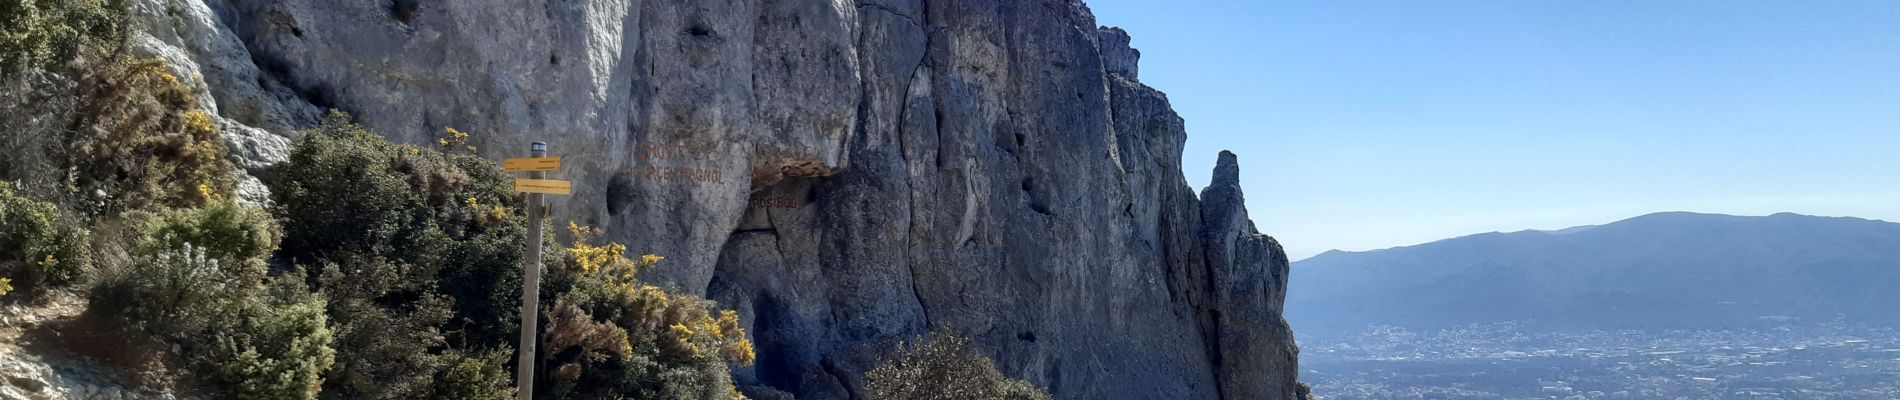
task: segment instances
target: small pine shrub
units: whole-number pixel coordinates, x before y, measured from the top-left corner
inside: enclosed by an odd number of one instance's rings
[[[614,393],[648,399],[719,399],[736,398],[727,364],[752,365],[755,355],[735,311],[716,311],[714,302],[671,292],[638,281],[638,274],[655,266],[663,258],[649,254],[636,261],[625,256],[626,248],[619,244],[596,245],[590,242],[599,232],[570,225],[575,241],[550,279],[558,292],[543,339],[551,382],[548,391],[557,398],[594,398]]]
[[[27,293],[43,293],[45,289],[67,286],[80,281],[91,267],[91,254],[88,249],[89,235],[87,231],[72,227],[77,224],[65,219],[53,204],[28,198],[14,191],[9,184],[0,182],[0,275],[9,278],[8,292],[16,285]]]
[[[968,338],[956,335],[935,333],[911,347],[901,349],[897,355],[867,373],[865,388],[872,400],[1048,400],[1051,396],[1026,381],[1011,379],[1003,375],[989,359],[973,352]]]
[[[514,365],[509,353],[497,351],[477,351],[473,352],[451,351],[439,357],[437,363],[443,366],[434,380],[434,390],[428,398],[474,400],[505,400],[514,399],[516,395],[511,372],[507,368]]]
[[[288,298],[263,296],[232,303],[226,306],[227,311],[208,334],[215,338],[199,362],[216,372],[215,377],[232,397],[246,399],[285,400],[307,400],[316,398],[322,388],[322,377],[333,364],[336,352],[331,347],[334,339],[326,318],[324,301],[321,297],[304,296]]]

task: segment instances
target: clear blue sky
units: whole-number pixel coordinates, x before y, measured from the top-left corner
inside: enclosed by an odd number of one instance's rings
[[[1691,211],[1751,215],[1791,212],[1900,221],[1900,1],[1610,1],[1592,0],[1400,1],[1208,1],[1090,0],[1099,24],[1124,27],[1142,52],[1140,80],[1167,93],[1187,124],[1187,178],[1197,189],[1207,183],[1216,152],[1228,148],[1239,154],[1250,213],[1262,230],[1279,238],[1295,260],[1330,249],[1365,250],[1413,244],[1474,233],[1598,224],[1656,211]]]

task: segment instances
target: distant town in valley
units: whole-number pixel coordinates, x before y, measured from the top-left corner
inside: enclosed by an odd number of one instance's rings
[[[1597,331],[1578,333],[1524,333],[1517,324],[1499,323],[1417,332],[1395,327],[1377,327],[1347,338],[1301,341],[1302,377],[1329,400],[1406,399],[1485,400],[1496,399],[1826,399],[1883,400],[1900,398],[1900,331],[1886,327],[1865,327],[1836,322],[1815,327],[1753,330]]]

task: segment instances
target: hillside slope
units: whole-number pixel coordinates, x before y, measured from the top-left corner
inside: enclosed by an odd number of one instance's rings
[[[339,2],[324,0],[142,0],[136,9],[150,30],[139,38],[141,51],[167,60],[203,90],[242,165],[262,176],[282,157],[282,136],[314,124],[324,108],[340,109],[401,144],[432,144],[448,127],[474,133],[472,144],[490,159],[521,155],[530,141],[547,141],[569,166],[557,177],[575,182],[575,196],[555,204],[555,219],[606,228],[606,239],[670,258],[653,277],[738,310],[758,343],[758,366],[734,372],[741,385],[817,399],[861,397],[862,376],[893,344],[942,325],[966,332],[1008,373],[1047,387],[1059,398],[1292,398],[1298,396],[1296,349],[1281,310],[1288,265],[1276,242],[1255,230],[1243,207],[1236,156],[1224,153],[1212,185],[1196,197],[1179,166],[1185,130],[1162,93],[1137,82],[1137,53],[1122,30],[1101,27],[1078,1],[563,1]]]
[[[1900,317],[1890,311],[1900,306],[1900,293],[1890,289],[1900,284],[1900,224],[1853,218],[1827,218],[1783,213],[1761,218],[1676,212],[1652,214],[1603,225],[1558,230],[1479,234],[1414,246],[1366,252],[1331,252],[1298,262],[1292,271],[1299,284],[1288,295],[1289,319],[1302,326],[1302,335],[1322,336],[1349,333],[1370,324],[1430,327],[1501,321],[1524,321],[1548,329],[1591,329],[1725,327],[1846,320],[1882,324],[1900,323]]]

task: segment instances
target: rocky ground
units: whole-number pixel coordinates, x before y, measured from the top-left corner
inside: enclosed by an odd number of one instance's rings
[[[5,306],[0,313],[0,400],[102,399],[114,400],[175,399],[175,395],[126,384],[110,369],[52,344],[67,334],[62,331],[76,319],[84,308],[84,300],[72,294],[59,294],[43,305],[28,306],[15,304]]]

